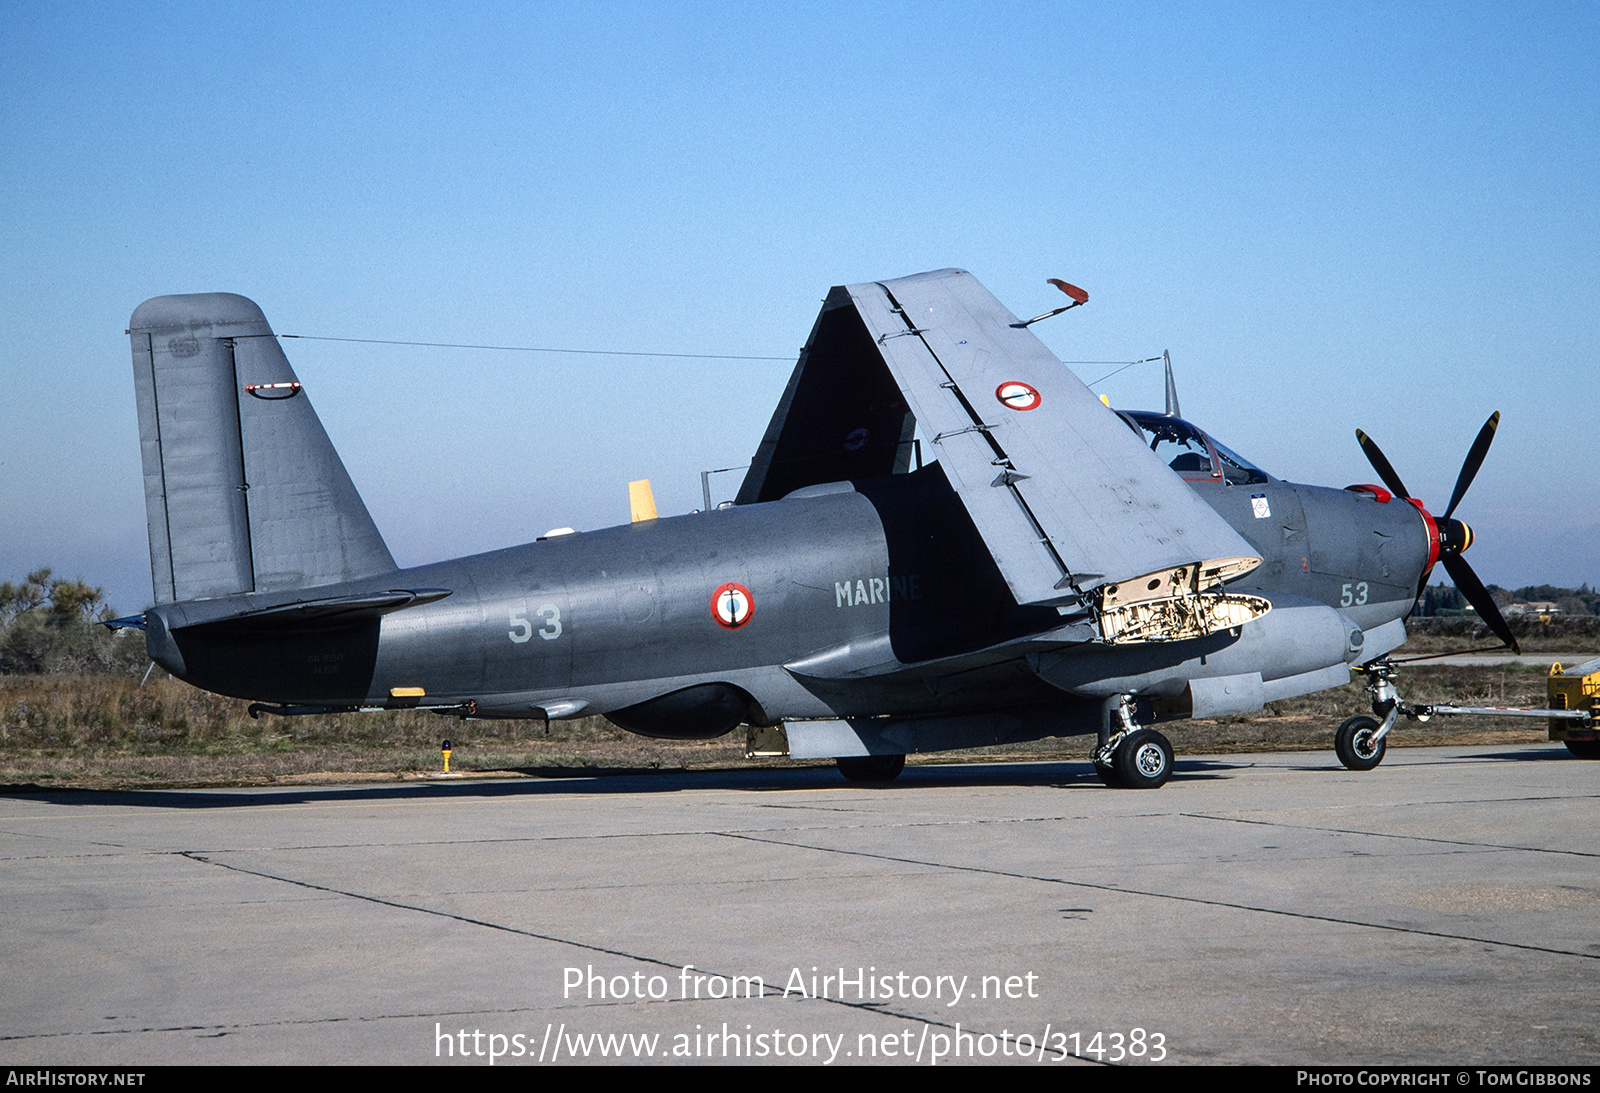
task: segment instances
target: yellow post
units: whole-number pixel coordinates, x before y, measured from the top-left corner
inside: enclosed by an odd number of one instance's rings
[[[632,522],[658,519],[658,514],[650,481],[648,479],[629,482],[629,495]]]
[[[451,742],[447,739],[442,742],[443,768],[443,773],[449,774],[450,770]]]

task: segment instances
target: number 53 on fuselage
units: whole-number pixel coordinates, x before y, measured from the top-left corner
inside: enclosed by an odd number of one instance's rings
[[[1350,667],[1398,647],[1420,584],[1440,554],[1440,529],[1423,508],[1376,486],[1331,489],[1286,483],[1263,473],[1173,413],[1118,413],[1104,405],[969,273],[946,270],[831,290],[732,507],[581,533],[410,569],[397,568],[259,308],[228,293],[161,297],[142,304],[130,322],[156,603],[142,615],[151,658],[195,686],[268,704],[276,712],[421,707],[481,718],[561,718],[597,714],[649,737],[710,738],[749,725],[755,752],[835,759],[850,778],[893,778],[905,754],[1098,732],[1100,769],[1110,784],[1160,785],[1171,771],[1171,746],[1143,721],[1257,711],[1265,702],[1345,684]],[[913,468],[913,430],[920,427],[927,464]]]

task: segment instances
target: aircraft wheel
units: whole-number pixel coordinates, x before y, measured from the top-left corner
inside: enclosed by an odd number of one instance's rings
[[[1567,739],[1565,743],[1568,750],[1575,758],[1590,760],[1600,759],[1600,740],[1581,740]]]
[[[848,782],[879,783],[892,781],[899,776],[905,766],[905,756],[901,754],[846,757],[836,757],[837,768]]]
[[[1171,776],[1174,760],[1173,748],[1167,738],[1159,732],[1151,729],[1140,729],[1127,736],[1117,748],[1112,761],[1112,769],[1122,788],[1141,789],[1155,789],[1165,784]]]
[[[1380,764],[1386,752],[1386,740],[1372,740],[1379,728],[1379,722],[1370,717],[1357,716],[1348,719],[1339,726],[1335,738],[1335,751],[1342,764],[1350,770],[1361,771],[1372,770]]]

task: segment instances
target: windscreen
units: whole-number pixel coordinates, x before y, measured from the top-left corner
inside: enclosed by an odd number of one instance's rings
[[[1219,470],[1223,479],[1230,484],[1252,484],[1268,482],[1268,474],[1183,419],[1147,411],[1131,411],[1123,414],[1124,419],[1137,426],[1153,451],[1176,472],[1188,479],[1214,477]]]

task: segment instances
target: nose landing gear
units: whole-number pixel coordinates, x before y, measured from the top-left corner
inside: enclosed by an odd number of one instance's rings
[[[1357,771],[1370,771],[1380,764],[1385,754],[1385,739],[1402,714],[1410,720],[1425,722],[1435,715],[1476,715],[1506,717],[1529,717],[1559,721],[1576,722],[1582,731],[1592,731],[1596,716],[1588,709],[1546,709],[1514,707],[1473,707],[1409,703],[1400,697],[1395,682],[1399,670],[1397,664],[1385,658],[1351,669],[1365,675],[1374,717],[1353,717],[1342,723],[1335,735],[1335,751],[1344,767]],[[1373,718],[1382,718],[1381,724]]]
[[[1335,736],[1335,751],[1342,764],[1349,769],[1359,771],[1371,770],[1380,764],[1386,751],[1386,743],[1380,735],[1380,723],[1371,717],[1357,716],[1348,719],[1339,726]]]

